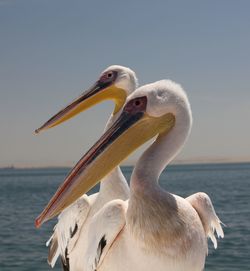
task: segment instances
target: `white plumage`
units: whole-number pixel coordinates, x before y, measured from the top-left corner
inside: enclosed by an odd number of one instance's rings
[[[58,224],[55,228],[54,235],[62,235],[54,239],[60,240],[59,250],[71,271],[116,271],[127,271],[131,270],[140,271],[199,271],[203,270],[207,253],[207,238],[211,238],[215,248],[217,247],[216,232],[218,237],[224,236],[220,221],[215,212],[210,198],[204,193],[197,193],[185,199],[164,190],[159,186],[158,181],[160,174],[181,149],[188,137],[192,126],[192,117],[191,108],[186,94],[179,85],[169,80],[164,80],[141,87],[129,96],[122,111],[115,116],[111,117],[107,130],[101,138],[79,162],[67,177],[65,182],[53,197],[38,219],[38,224],[52,216],[57,209],[76,199],[76,195],[87,191],[88,187],[100,179],[94,179],[106,175],[110,170],[115,169],[102,180],[100,192],[90,197],[81,197],[82,204],[73,203],[61,214]],[[128,192],[125,180],[119,168],[115,167],[133,151],[151,138],[156,137],[155,141],[151,145],[142,155],[136,164],[131,177],[130,198],[128,201]],[[73,225],[78,223],[82,226],[77,231]],[[59,252],[54,249],[52,255],[58,256]],[[68,223],[68,216],[73,220]],[[85,187],[81,189],[77,192],[78,187]],[[51,263],[55,262],[53,256]]]
[[[204,193],[197,193],[185,199],[167,192],[158,186],[158,177],[165,167],[179,151],[185,142],[189,134],[192,122],[191,109],[185,93],[180,86],[170,81],[161,81],[138,88],[128,99],[127,104],[135,98],[147,97],[147,105],[145,113],[154,118],[160,117],[168,112],[175,116],[175,125],[168,133],[159,135],[151,146],[146,150],[137,163],[131,178],[131,193],[129,201],[115,200],[109,202],[92,217],[88,233],[88,241],[86,251],[80,256],[84,258],[82,268],[71,270],[100,271],[127,271],[131,270],[142,271],[152,270],[163,271],[199,271],[203,270],[207,253],[207,237],[211,238],[216,249],[217,243],[214,233],[215,230],[219,238],[224,236],[220,221],[215,212],[210,198]],[[131,144],[131,140],[138,140],[132,137],[127,144]]]

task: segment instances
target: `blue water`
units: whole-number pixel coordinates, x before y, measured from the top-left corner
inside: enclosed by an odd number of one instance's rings
[[[207,258],[205,270],[212,271],[250,270],[250,164],[219,164],[215,165],[191,165],[171,166],[161,175],[161,185],[169,191],[184,197],[199,191],[205,191],[211,198],[218,215],[227,226],[224,228],[225,238],[219,241],[218,249],[214,250],[210,243],[209,255]],[[38,231],[34,226],[34,220],[43,208],[58,186],[63,180],[70,169],[28,169],[17,170],[5,169],[0,170],[0,271],[31,270],[51,270],[46,262],[47,250],[45,243],[49,237],[53,227],[55,220],[44,225]],[[126,167],[122,170],[128,178],[131,173],[131,167]],[[53,270],[61,270],[59,263]]]

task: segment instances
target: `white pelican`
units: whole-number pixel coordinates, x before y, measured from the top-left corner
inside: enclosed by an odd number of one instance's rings
[[[86,192],[136,149],[150,139],[156,136],[154,143],[142,154],[133,171],[131,178],[130,198],[128,201],[114,200],[107,203],[92,217],[88,233],[87,250],[80,256],[84,264],[82,270],[91,271],[96,270],[101,271],[112,270],[126,271],[130,270],[143,271],[152,270],[163,271],[199,271],[203,270],[207,251],[207,236],[211,237],[216,247],[215,230],[220,238],[224,236],[219,219],[216,215],[209,197],[202,192],[185,199],[162,189],[158,183],[159,176],[168,163],[173,159],[183,146],[190,132],[192,121],[192,115],[188,99],[185,93],[179,85],[169,80],[163,80],[158,82],[141,87],[129,96],[121,114],[115,122],[77,164],[59,188],[39,217],[39,223],[52,218]]]
[[[78,264],[72,255],[76,241],[82,247],[86,242],[87,237],[86,233],[91,217],[106,203],[114,199],[119,199],[126,200],[129,196],[129,187],[119,167],[118,167],[105,177],[105,182],[101,182],[100,191],[90,196],[84,195],[77,200],[60,214],[58,218],[58,222],[54,228],[54,232],[46,245],[51,247],[49,249],[48,262],[53,268],[57,259],[60,255],[65,269]],[[36,133],[55,126],[67,120],[82,111],[106,99],[112,99],[115,103],[115,109],[111,116],[107,126],[112,124],[112,120],[124,104],[128,95],[135,90],[138,83],[135,73],[130,69],[126,67],[116,65],[112,65],[102,72],[99,79],[89,90],[85,92],[78,98],[54,116],[37,130]]]

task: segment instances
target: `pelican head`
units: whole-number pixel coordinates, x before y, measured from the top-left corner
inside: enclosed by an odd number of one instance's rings
[[[119,111],[124,104],[128,95],[136,89],[138,83],[137,78],[134,72],[129,68],[117,65],[112,65],[103,71],[100,76],[98,80],[86,91],[76,99],[52,117],[44,124],[39,128],[35,130],[35,133],[45,130],[58,125],[71,118],[81,112],[89,108],[102,101],[107,100],[113,100],[115,104],[114,113],[115,114]]]
[[[190,131],[192,119],[190,107],[186,94],[179,85],[169,80],[162,80],[139,88],[129,96],[123,109],[116,121],[81,159],[69,174],[62,185],[61,185],[44,210],[36,220],[36,226],[39,227],[44,221],[48,220],[56,215],[89,190],[115,167],[121,163],[126,157],[147,141],[156,136],[159,140],[164,137],[168,137],[172,130],[177,128],[181,124],[186,125],[187,128],[182,141],[184,142]],[[182,123],[184,117],[186,120]]]

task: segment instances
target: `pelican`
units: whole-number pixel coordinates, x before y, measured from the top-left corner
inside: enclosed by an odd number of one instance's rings
[[[126,200],[129,196],[129,187],[119,167],[118,167],[105,177],[105,182],[101,182],[100,191],[90,196],[84,195],[78,199],[67,208],[59,215],[57,224],[55,225],[53,234],[46,244],[49,247],[48,262],[52,268],[60,255],[65,269],[73,268],[78,263],[74,258],[74,248],[76,243],[79,242],[81,249],[86,242],[87,237],[86,232],[88,228],[91,217],[106,203],[114,199],[119,199]],[[124,104],[127,96],[135,89],[138,84],[136,74],[130,69],[126,67],[116,65],[112,65],[103,71],[98,80],[89,90],[85,91],[82,95],[51,118],[43,125],[34,132],[38,133],[49,128],[54,127],[71,118],[75,115],[104,100],[109,99],[114,100],[115,104],[115,108],[107,125],[111,125],[114,118]]]
[[[54,217],[97,183],[130,154],[150,139],[155,138],[154,142],[142,155],[136,164],[131,177],[130,199],[126,201],[115,199],[105,204],[91,219],[88,233],[87,248],[80,256],[83,263],[82,270],[91,271],[111,271],[115,270],[124,271],[132,270],[141,271],[154,270],[163,271],[199,271],[203,270],[207,253],[207,237],[211,238],[216,248],[215,230],[219,238],[224,236],[220,221],[215,212],[210,199],[205,193],[197,193],[185,199],[162,189],[158,183],[159,175],[181,149],[189,136],[192,124],[192,117],[190,105],[186,94],[181,86],[169,80],[162,80],[139,88],[128,97],[122,111],[113,124],[93,146],[80,160],[69,174],[38,218],[37,222],[41,223]]]

